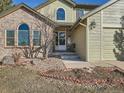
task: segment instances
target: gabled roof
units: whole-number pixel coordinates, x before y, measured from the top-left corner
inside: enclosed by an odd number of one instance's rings
[[[59,1],[64,1],[70,4],[75,8],[80,8],[93,9],[101,5],[88,4],[77,4],[72,0],[61,0]],[[57,0],[47,0],[47,1],[39,5],[35,8],[37,10],[46,6],[56,1]]]
[[[46,2],[39,5],[35,8],[37,10],[44,7],[45,6],[46,6],[56,1],[57,0],[47,0]],[[61,0],[59,1],[64,1],[72,5],[73,6],[75,6],[77,4],[71,0]]]
[[[82,17],[77,20],[72,27],[71,30],[75,28],[77,26],[78,26],[79,23],[86,19],[94,14],[95,14],[100,11],[104,9],[117,2],[117,1],[121,1],[119,0],[111,0],[109,1],[103,5],[99,7],[88,13]]]
[[[1,18],[16,11],[17,10],[23,8],[36,15],[40,18],[44,19],[45,21],[50,23],[54,25],[55,25],[55,22],[54,22],[47,17],[46,17],[33,9],[27,5],[23,3],[20,4],[9,9],[0,13],[0,18]]]

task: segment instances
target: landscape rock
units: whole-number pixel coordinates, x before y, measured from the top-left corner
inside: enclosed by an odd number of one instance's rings
[[[3,56],[2,63],[2,64],[6,65],[10,65],[15,64],[14,59],[12,56],[5,56],[4,58]]]
[[[26,68],[28,68],[34,70],[40,71],[43,72],[50,70],[60,70],[64,69],[62,70],[66,69],[66,68],[61,59],[55,58],[49,58],[44,60],[38,59],[32,59],[34,65],[30,64],[27,64]]]
[[[32,59],[33,64],[38,65],[41,63],[41,59]]]

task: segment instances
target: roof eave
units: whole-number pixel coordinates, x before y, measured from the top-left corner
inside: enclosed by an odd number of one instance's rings
[[[35,7],[34,9],[37,10],[44,7],[45,6],[50,4],[56,1],[57,0],[52,0],[54,1],[47,1]],[[71,4],[71,6],[72,4],[74,8],[76,5],[76,3],[71,0],[72,1],[65,1]]]
[[[19,9],[23,7],[34,13],[40,17],[51,23],[54,27],[56,24],[55,22],[48,18],[43,15],[41,15],[41,14],[30,7],[23,3],[22,3],[18,5],[13,7],[13,8],[7,10],[3,12],[6,12],[2,15],[0,15],[0,19],[1,18]]]
[[[118,1],[120,0],[113,0],[111,1],[110,1],[100,7],[99,7],[95,9],[83,16],[84,17],[79,18],[79,20],[77,20],[74,24],[71,29],[71,31],[74,30],[77,25],[79,25],[79,23],[91,16],[96,13],[109,6]]]
[[[101,5],[94,5],[88,4],[90,5],[86,4],[76,4],[74,8],[80,8],[93,9],[99,7]]]
[[[79,18],[73,25],[70,30],[71,31],[72,31],[78,26],[81,21],[81,18]]]

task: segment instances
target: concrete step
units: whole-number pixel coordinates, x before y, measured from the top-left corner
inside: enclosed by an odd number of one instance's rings
[[[55,55],[72,55],[76,53],[73,52],[55,52],[51,54]]]
[[[68,60],[77,61],[81,61],[81,59],[79,55],[78,55],[74,52],[55,52],[51,54],[55,56],[61,56],[59,57],[63,60]]]
[[[75,54],[63,54],[65,55],[61,55],[61,57],[63,60],[67,60],[80,61],[81,60],[79,55]]]

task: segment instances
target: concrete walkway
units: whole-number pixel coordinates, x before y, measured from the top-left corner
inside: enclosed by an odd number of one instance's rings
[[[115,66],[124,70],[124,62],[116,61],[105,61],[93,62],[89,62],[81,61],[80,57],[78,57],[80,56],[73,52],[55,52],[54,55],[58,55],[61,56],[61,60],[62,58],[64,65],[65,63],[66,68],[87,68],[99,66],[104,67],[114,67]]]
[[[82,61],[75,61],[67,60],[63,60],[64,65],[65,63],[66,68],[74,68],[72,69],[76,68],[81,69],[81,68],[85,68],[96,67],[88,62]]]
[[[106,61],[106,63],[120,68],[124,70],[124,62],[123,61],[119,62],[121,61]]]
[[[115,66],[124,70],[124,62],[114,61],[107,61],[95,62],[91,62],[79,61],[65,60],[63,60],[64,65],[65,63],[66,68],[79,68],[79,69],[83,68],[87,68],[99,66],[104,67],[114,67]]]

